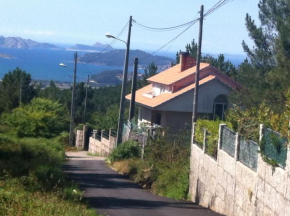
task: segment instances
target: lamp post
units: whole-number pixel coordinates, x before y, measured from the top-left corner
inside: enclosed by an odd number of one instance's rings
[[[73,82],[72,94],[71,103],[71,108],[70,125],[69,142],[69,146],[73,146],[74,132],[73,133],[75,122],[75,106],[76,90],[75,85],[76,87],[76,79],[77,61],[77,51],[74,55],[74,65]],[[69,68],[64,64],[62,63],[58,64],[62,67],[64,67]]]
[[[120,104],[119,115],[117,133],[117,144],[118,146],[121,142],[122,144],[122,137],[124,125],[124,119],[125,101],[126,88],[127,82],[128,64],[129,56],[130,42],[131,32],[132,20],[132,16],[130,16],[129,23],[128,35],[127,42],[123,41],[124,40],[119,39],[112,35],[108,33],[107,32],[106,37],[111,38],[124,42],[126,45],[125,60],[124,64],[123,77],[121,95]]]

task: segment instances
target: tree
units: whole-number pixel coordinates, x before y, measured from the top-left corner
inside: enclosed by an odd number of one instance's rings
[[[54,102],[50,100],[41,98],[34,98],[31,103],[14,109],[11,113],[7,113],[3,115],[4,122],[5,122],[10,126],[14,128],[16,132],[19,137],[47,137],[45,138],[53,137],[59,135],[63,131],[67,129],[69,124],[68,118],[68,114],[66,110],[63,105],[59,104],[58,102]]]
[[[235,77],[237,73],[237,70],[235,66],[229,61],[225,61],[225,58],[223,54],[221,54],[217,57],[219,58],[214,58],[214,57],[210,55],[205,55],[207,56],[202,57],[202,61],[208,62],[210,64],[216,68],[223,73],[231,77]]]
[[[10,71],[6,74],[5,74],[1,84],[0,87],[0,114],[4,111],[10,111],[20,105],[20,101],[21,99],[21,103],[25,104],[30,102],[35,95],[35,92],[34,87],[31,83],[31,75],[22,70],[18,68],[17,68],[12,71],[13,72]]]
[[[139,87],[142,87],[149,84],[147,81],[148,78],[153,76],[157,74],[158,67],[156,66],[154,62],[153,62],[147,66],[144,71],[143,78],[142,76],[142,80],[139,84]]]
[[[286,98],[284,94],[290,84],[290,80],[286,78],[290,76],[290,18],[289,14],[290,8],[290,0],[260,0],[258,5],[259,9],[259,18],[261,22],[261,26],[259,28],[249,14],[246,15],[246,26],[250,37],[253,41],[255,46],[251,50],[249,47],[243,40],[242,45],[247,54],[250,61],[240,67],[238,75],[238,81],[244,86],[243,90],[239,93],[240,95],[247,94],[251,101],[265,102],[270,107],[278,112],[284,111]],[[245,69],[245,66],[250,68],[251,74]],[[238,97],[240,102],[244,102]],[[244,103],[250,106],[251,104]]]

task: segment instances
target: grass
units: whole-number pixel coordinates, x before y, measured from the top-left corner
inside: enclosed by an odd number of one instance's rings
[[[21,215],[24,216],[44,216],[42,215],[51,216],[77,216],[81,215],[86,216],[91,216],[96,215],[96,210],[88,209],[86,205],[81,203],[80,200],[74,200],[73,198],[69,199],[68,197],[73,197],[72,195],[66,196],[64,191],[42,192],[28,187],[23,184],[23,180],[19,178],[8,178],[0,180],[0,215],[7,216]],[[74,195],[79,199],[79,195]],[[80,192],[75,192],[77,194]]]
[[[102,156],[98,153],[92,153],[88,152],[87,155],[90,156],[96,156],[100,157]]]
[[[61,168],[65,160],[65,146],[63,142],[65,137],[63,134],[58,137],[50,139],[38,138],[16,138],[13,134],[7,127],[0,126],[0,212],[0,216],[33,215],[37,216],[44,215],[68,216],[81,215],[87,216],[96,215],[96,211],[88,208],[88,206],[82,198],[82,194],[75,184],[67,180]]]
[[[120,173],[128,177],[145,188],[150,189],[153,193],[175,199],[180,200],[184,200],[188,198],[189,180],[189,170],[190,140],[190,133],[185,131],[177,136],[171,138],[159,136],[155,139],[150,138],[145,150],[144,160],[141,160],[138,154],[134,154],[135,149],[127,148],[131,145],[126,144],[127,146],[121,146],[126,143],[121,144],[109,158],[112,166]]]

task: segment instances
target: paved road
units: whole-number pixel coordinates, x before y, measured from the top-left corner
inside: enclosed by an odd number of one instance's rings
[[[84,195],[92,207],[97,209],[99,213],[109,216],[217,216],[220,215],[191,202],[183,201],[178,201],[154,195],[147,190],[142,189],[141,187],[108,167],[105,163],[103,157],[91,157],[86,155],[86,152],[68,152],[67,155],[69,159],[64,167],[64,171],[68,174],[70,178],[80,185],[80,189],[84,191]]]

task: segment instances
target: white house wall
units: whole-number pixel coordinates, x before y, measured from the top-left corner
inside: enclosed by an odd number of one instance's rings
[[[199,89],[198,103],[198,107],[197,112],[200,113],[212,113],[213,111],[213,104],[214,100],[217,96],[223,94],[228,96],[231,90],[230,87],[229,87],[217,80],[213,80],[206,84],[201,85]],[[183,94],[172,100],[158,107],[158,110],[164,111],[185,112],[192,112],[193,106],[193,90]]]
[[[151,122],[152,115],[152,111],[149,109],[142,107],[142,122]]]

